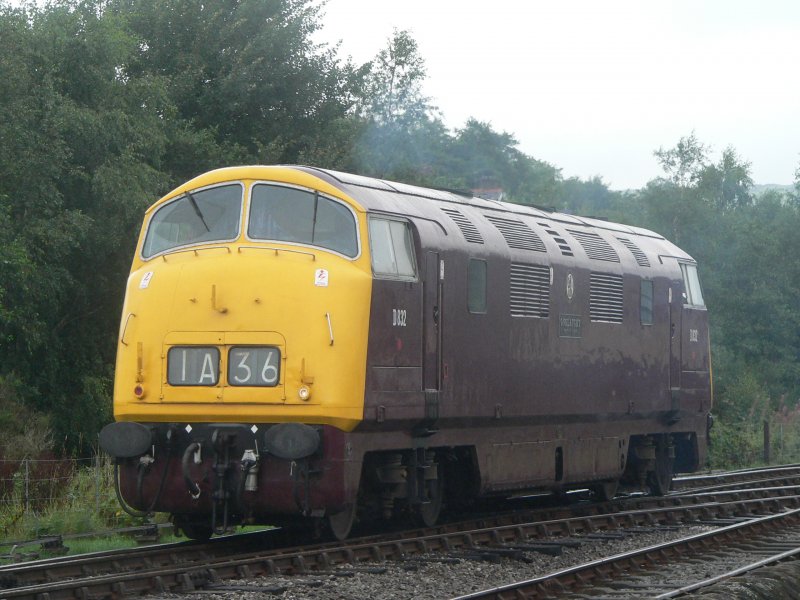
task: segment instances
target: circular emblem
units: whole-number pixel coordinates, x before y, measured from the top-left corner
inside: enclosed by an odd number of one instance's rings
[[[574,279],[571,273],[567,275],[566,282],[566,292],[567,298],[571,301],[574,295]]]

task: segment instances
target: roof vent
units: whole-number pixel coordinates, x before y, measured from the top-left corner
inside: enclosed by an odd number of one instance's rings
[[[545,227],[545,231],[552,236],[555,241],[558,245],[561,251],[563,256],[574,256],[574,255],[568,243],[558,232],[553,229],[546,223],[541,223],[540,221],[539,225]]]
[[[467,241],[472,243],[483,244],[484,242],[480,233],[474,224],[465,216],[457,210],[449,208],[442,208],[441,210],[450,216],[459,228]]]
[[[540,252],[546,252],[546,247],[538,235],[526,224],[520,221],[502,218],[492,215],[485,215],[487,220],[493,224],[498,229],[505,239],[509,247],[524,250],[528,250]]]
[[[647,257],[641,249],[633,242],[627,238],[617,237],[617,239],[625,245],[631,252],[639,265],[645,267],[649,267],[651,266]]]
[[[592,259],[613,262],[620,262],[620,258],[616,252],[606,240],[596,233],[572,230],[566,230],[576,238],[584,249],[588,257]]]

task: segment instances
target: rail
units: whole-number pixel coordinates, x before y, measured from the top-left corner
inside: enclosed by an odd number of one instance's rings
[[[472,552],[506,547],[510,544],[526,544],[533,540],[549,541],[629,527],[654,527],[703,522],[718,524],[751,518],[753,514],[780,513],[788,507],[800,511],[800,488],[796,485],[770,492],[762,490],[731,490],[697,497],[635,498],[599,505],[516,512],[443,525],[436,528],[370,536],[353,540],[346,544],[312,544],[292,548],[295,534],[278,530],[247,538],[236,536],[214,540],[209,544],[186,543],[139,550],[133,553],[54,560],[0,568],[0,581],[14,581],[14,587],[0,592],[0,598],[35,598],[47,593],[51,599],[84,597],[88,595],[123,595],[173,591],[188,592],[226,580],[327,571],[337,565],[389,560],[405,560],[410,556],[432,553]],[[560,511],[565,511],[572,516],[559,518]],[[579,516],[586,509],[596,514]]]

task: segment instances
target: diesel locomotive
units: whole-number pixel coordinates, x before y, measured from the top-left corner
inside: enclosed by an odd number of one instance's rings
[[[525,206],[303,166],[245,166],[219,169],[200,175],[166,195],[147,210],[128,281],[119,334],[114,395],[114,421],[101,431],[100,445],[116,459],[118,496],[129,511],[166,511],[187,536],[201,539],[241,523],[284,524],[315,519],[339,538],[347,537],[355,520],[411,515],[428,525],[436,522],[444,508],[494,496],[588,488],[600,498],[612,498],[621,480],[662,495],[669,489],[674,472],[694,471],[705,461],[712,396],[708,322],[695,260],[660,235],[643,229]]]

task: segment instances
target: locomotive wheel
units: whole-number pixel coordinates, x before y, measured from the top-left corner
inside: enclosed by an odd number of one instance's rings
[[[667,494],[671,490],[674,467],[674,458],[669,456],[669,446],[665,441],[659,440],[656,449],[655,469],[648,474],[648,480],[651,490],[654,495],[662,496]]]
[[[427,503],[418,505],[417,511],[419,519],[425,527],[433,527],[437,522],[441,513],[444,501],[444,481],[442,477],[442,470],[440,467],[437,479],[430,481],[428,485],[429,502]]]
[[[597,500],[603,502],[612,500],[615,496],[618,488],[619,482],[618,480],[603,482],[595,485],[591,488],[594,493]]]
[[[335,539],[339,541],[345,540],[350,534],[355,521],[358,506],[354,503],[348,508],[336,514],[330,514],[326,517],[329,530]]]

